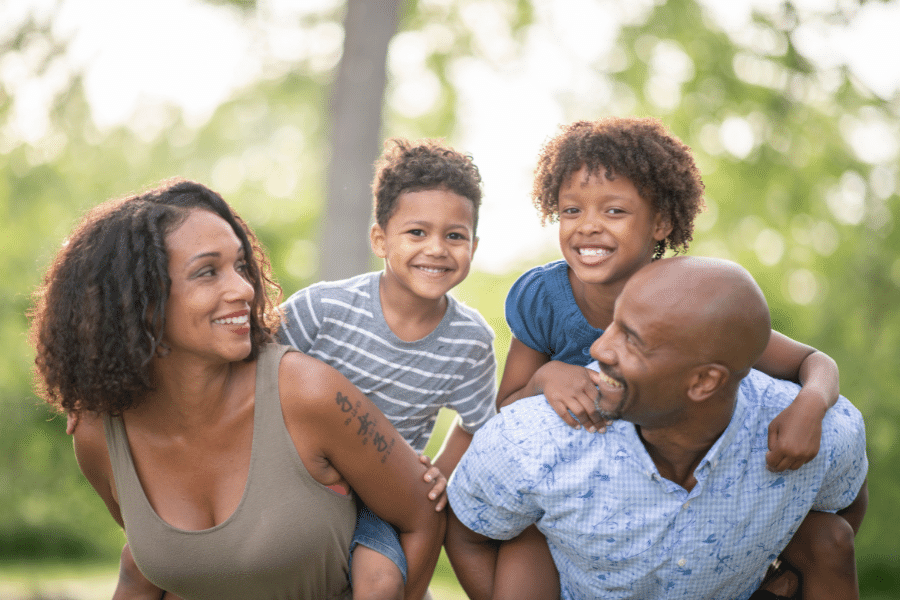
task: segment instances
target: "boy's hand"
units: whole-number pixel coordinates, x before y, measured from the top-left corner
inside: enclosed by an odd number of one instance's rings
[[[796,470],[814,458],[819,451],[822,429],[822,422],[827,408],[825,402],[815,394],[805,392],[801,389],[794,401],[771,421],[768,431],[768,451],[766,455],[767,469],[776,472],[787,470]]]
[[[600,417],[597,406],[599,374],[589,369],[556,361],[552,361],[539,368],[543,392],[549,404],[566,423],[577,429],[583,426],[591,433],[604,432],[608,423]]]
[[[436,502],[435,511],[441,511],[446,505],[448,500],[446,495],[447,479],[436,466],[432,465],[430,458],[422,453],[419,458],[422,463],[427,467],[424,477],[425,482],[435,483],[428,495],[429,499]]]

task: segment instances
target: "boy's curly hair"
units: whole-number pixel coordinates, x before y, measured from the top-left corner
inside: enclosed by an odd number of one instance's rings
[[[34,295],[30,339],[36,350],[35,360],[38,392],[48,402],[66,411],[85,410],[116,415],[134,406],[152,386],[150,364],[155,355],[169,352],[162,338],[166,320],[166,305],[171,287],[165,237],[183,223],[192,209],[208,210],[227,221],[243,245],[247,266],[246,276],[256,292],[250,308],[251,352],[246,360],[254,360],[262,344],[269,342],[278,323],[278,304],[282,290],[272,278],[267,256],[250,228],[218,194],[200,184],[183,180],[170,180],[145,193],[106,202],[89,211],[62,246]]]
[[[402,138],[393,138],[386,141],[384,152],[376,164],[376,171],[372,185],[375,221],[383,230],[395,212],[397,199],[402,193],[436,189],[445,189],[469,199],[473,204],[473,233],[477,229],[478,215],[482,194],[480,173],[471,156],[460,153],[439,140],[428,139],[412,142]]]
[[[634,184],[640,195],[650,201],[653,208],[665,217],[672,225],[672,232],[656,246],[656,258],[661,257],[667,247],[679,253],[685,251],[692,239],[694,219],[705,206],[703,199],[704,185],[689,147],[668,132],[658,119],[611,117],[593,121],[579,121],[561,128],[561,132],[543,146],[535,172],[532,193],[533,202],[541,217],[542,224],[559,220],[558,198],[560,188],[567,178],[585,166],[591,174],[597,174],[602,170],[607,178],[626,177]]]

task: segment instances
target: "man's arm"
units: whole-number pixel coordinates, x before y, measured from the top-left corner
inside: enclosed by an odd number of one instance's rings
[[[492,595],[499,546],[500,542],[474,532],[461,523],[448,505],[448,521],[445,542],[445,550],[458,579],[466,594],[472,600],[489,600]]]

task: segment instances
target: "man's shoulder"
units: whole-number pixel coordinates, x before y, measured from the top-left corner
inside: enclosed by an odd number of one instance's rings
[[[490,426],[491,430],[482,435],[500,435],[523,449],[537,450],[558,445],[560,439],[576,431],[563,421],[542,395],[518,400],[502,408],[478,433]]]
[[[752,370],[741,382],[740,390],[749,405],[759,410],[766,420],[766,424],[792,402],[796,397],[801,388],[799,384],[789,381],[778,379],[756,370]],[[840,396],[834,406],[827,411],[823,423],[823,433],[828,430],[841,434],[857,435],[864,426],[861,413],[847,398]]]

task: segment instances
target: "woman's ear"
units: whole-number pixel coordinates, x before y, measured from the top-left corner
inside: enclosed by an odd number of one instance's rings
[[[716,363],[709,363],[695,367],[689,375],[687,394],[690,400],[697,402],[701,402],[706,400],[725,386],[729,378],[729,370],[723,365]]]
[[[386,257],[385,244],[385,231],[376,223],[372,225],[370,232],[370,241],[373,252],[378,257],[383,259]]]

